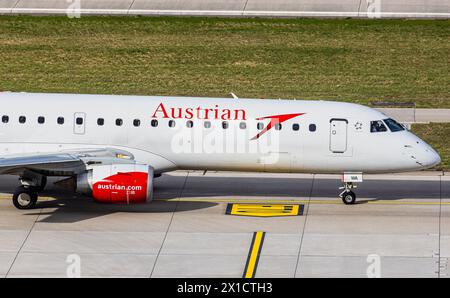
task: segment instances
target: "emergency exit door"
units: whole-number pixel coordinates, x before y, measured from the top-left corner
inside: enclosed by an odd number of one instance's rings
[[[331,119],[330,122],[330,150],[334,153],[344,153],[347,149],[347,131],[348,121],[345,119]]]

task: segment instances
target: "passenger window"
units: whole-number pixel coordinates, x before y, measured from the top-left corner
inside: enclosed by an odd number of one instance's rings
[[[57,119],[57,123],[61,125],[64,124],[64,118],[62,117],[58,117]]]
[[[300,127],[299,124],[296,123],[295,122],[292,126],[293,131],[298,131]]]
[[[155,119],[151,121],[151,126],[153,127],[157,127],[158,125],[158,120],[155,120]]]
[[[38,122],[39,124],[43,124],[45,122],[45,118],[43,116],[39,116],[38,118]]]
[[[168,126],[172,128],[175,127],[176,123],[174,120],[169,120],[168,125]]]
[[[262,130],[264,128],[264,124],[260,122],[258,123],[257,124],[257,128],[258,130]]]
[[[115,122],[116,126],[122,126],[123,122],[123,120],[119,118],[118,119],[117,118]]]
[[[228,122],[227,121],[223,121],[222,123],[222,127],[223,129],[227,129],[229,126]]]
[[[386,126],[384,125],[383,121],[379,120],[375,121],[371,121],[370,129],[371,133],[380,132],[386,132],[387,130]]]
[[[133,124],[135,127],[139,127],[140,125],[140,120],[139,119],[135,119],[133,120]]]
[[[193,121],[189,120],[186,122],[186,126],[189,128],[192,128],[193,126]]]
[[[20,116],[19,119],[19,123],[23,124],[24,123],[26,122],[26,117],[24,116]]]
[[[310,124],[309,127],[309,131],[311,132],[315,132],[316,130],[316,125],[314,124]]]
[[[244,122],[240,122],[239,126],[241,130],[242,129],[246,129],[246,123]]]
[[[83,123],[83,118],[79,117],[77,117],[76,120],[76,124],[78,125],[82,125]]]
[[[9,121],[9,116],[5,115],[3,115],[2,118],[2,122],[4,123],[8,123]]]
[[[97,125],[102,126],[104,125],[104,118],[98,118],[97,121]]]
[[[211,122],[209,121],[205,121],[204,124],[204,128],[210,128],[211,126]]]
[[[282,126],[280,123],[276,123],[278,124],[275,124],[274,128],[276,129],[274,130],[281,130]]]

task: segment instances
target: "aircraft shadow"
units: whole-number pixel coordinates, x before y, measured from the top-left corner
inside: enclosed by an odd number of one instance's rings
[[[159,213],[157,214],[165,213],[191,211],[209,208],[217,205],[217,203],[207,202],[188,202],[166,201],[156,201],[148,203],[136,204],[102,204],[94,202],[91,198],[66,199],[61,199],[46,201],[39,201],[34,212],[26,213],[27,216],[41,216],[38,222],[51,223],[72,223],[92,219],[117,213],[128,213],[132,214],[145,213]]]
[[[296,198],[316,198],[320,197],[333,198],[337,198],[340,191],[341,182],[337,179],[308,179],[285,178],[224,177],[193,176],[188,178],[186,185],[182,192],[181,197],[188,198],[222,197],[232,199],[236,197],[263,197]],[[429,199],[450,198],[450,181],[443,181],[441,186],[439,181],[393,180],[366,180],[362,183],[357,184],[355,191],[359,199],[382,200],[419,199]],[[174,198],[179,197],[179,193],[169,192],[167,188],[167,183],[160,184],[160,196],[166,198]]]
[[[25,214],[34,216],[40,214],[42,217],[41,222],[56,223],[68,223],[86,220],[119,212],[124,213],[160,213],[189,211],[209,208],[217,205],[219,203],[207,202],[208,198],[219,198],[223,200],[241,198],[254,198],[269,197],[273,199],[304,199],[322,197],[337,199],[341,182],[337,179],[310,179],[259,177],[223,177],[191,176],[187,178],[178,176],[163,175],[162,177],[155,180],[154,202],[144,204],[100,204],[85,196],[75,195],[71,192],[51,185],[40,195],[57,198],[57,200],[43,201],[38,202],[37,209],[33,212]],[[450,198],[450,182],[428,181],[386,180],[367,180],[357,186],[356,192],[358,197],[358,203],[363,204],[369,201],[381,200],[419,199],[424,200],[430,199]],[[10,193],[12,189],[0,186],[0,192]],[[188,198],[205,199],[205,202],[191,201]],[[181,202],[175,199],[182,197]]]

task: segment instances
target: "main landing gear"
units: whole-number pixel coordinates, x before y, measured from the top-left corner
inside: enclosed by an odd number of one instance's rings
[[[21,177],[20,179],[21,185],[15,191],[12,199],[14,206],[18,209],[22,210],[26,210],[35,208],[38,198],[38,192],[44,190],[47,182],[47,176],[40,176],[39,177],[27,178]]]
[[[18,209],[25,210],[29,209],[33,209],[36,205],[38,198],[38,194],[34,187],[27,186],[21,185],[16,190],[13,195],[13,198],[12,198],[14,206]]]

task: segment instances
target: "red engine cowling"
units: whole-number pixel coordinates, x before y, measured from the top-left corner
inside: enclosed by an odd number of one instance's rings
[[[139,164],[115,164],[111,165],[104,165],[96,166],[84,173],[77,176],[76,189],[79,192],[91,195],[96,202],[107,203],[141,203],[151,201],[153,193],[153,176],[154,178],[153,168],[147,165]]]

